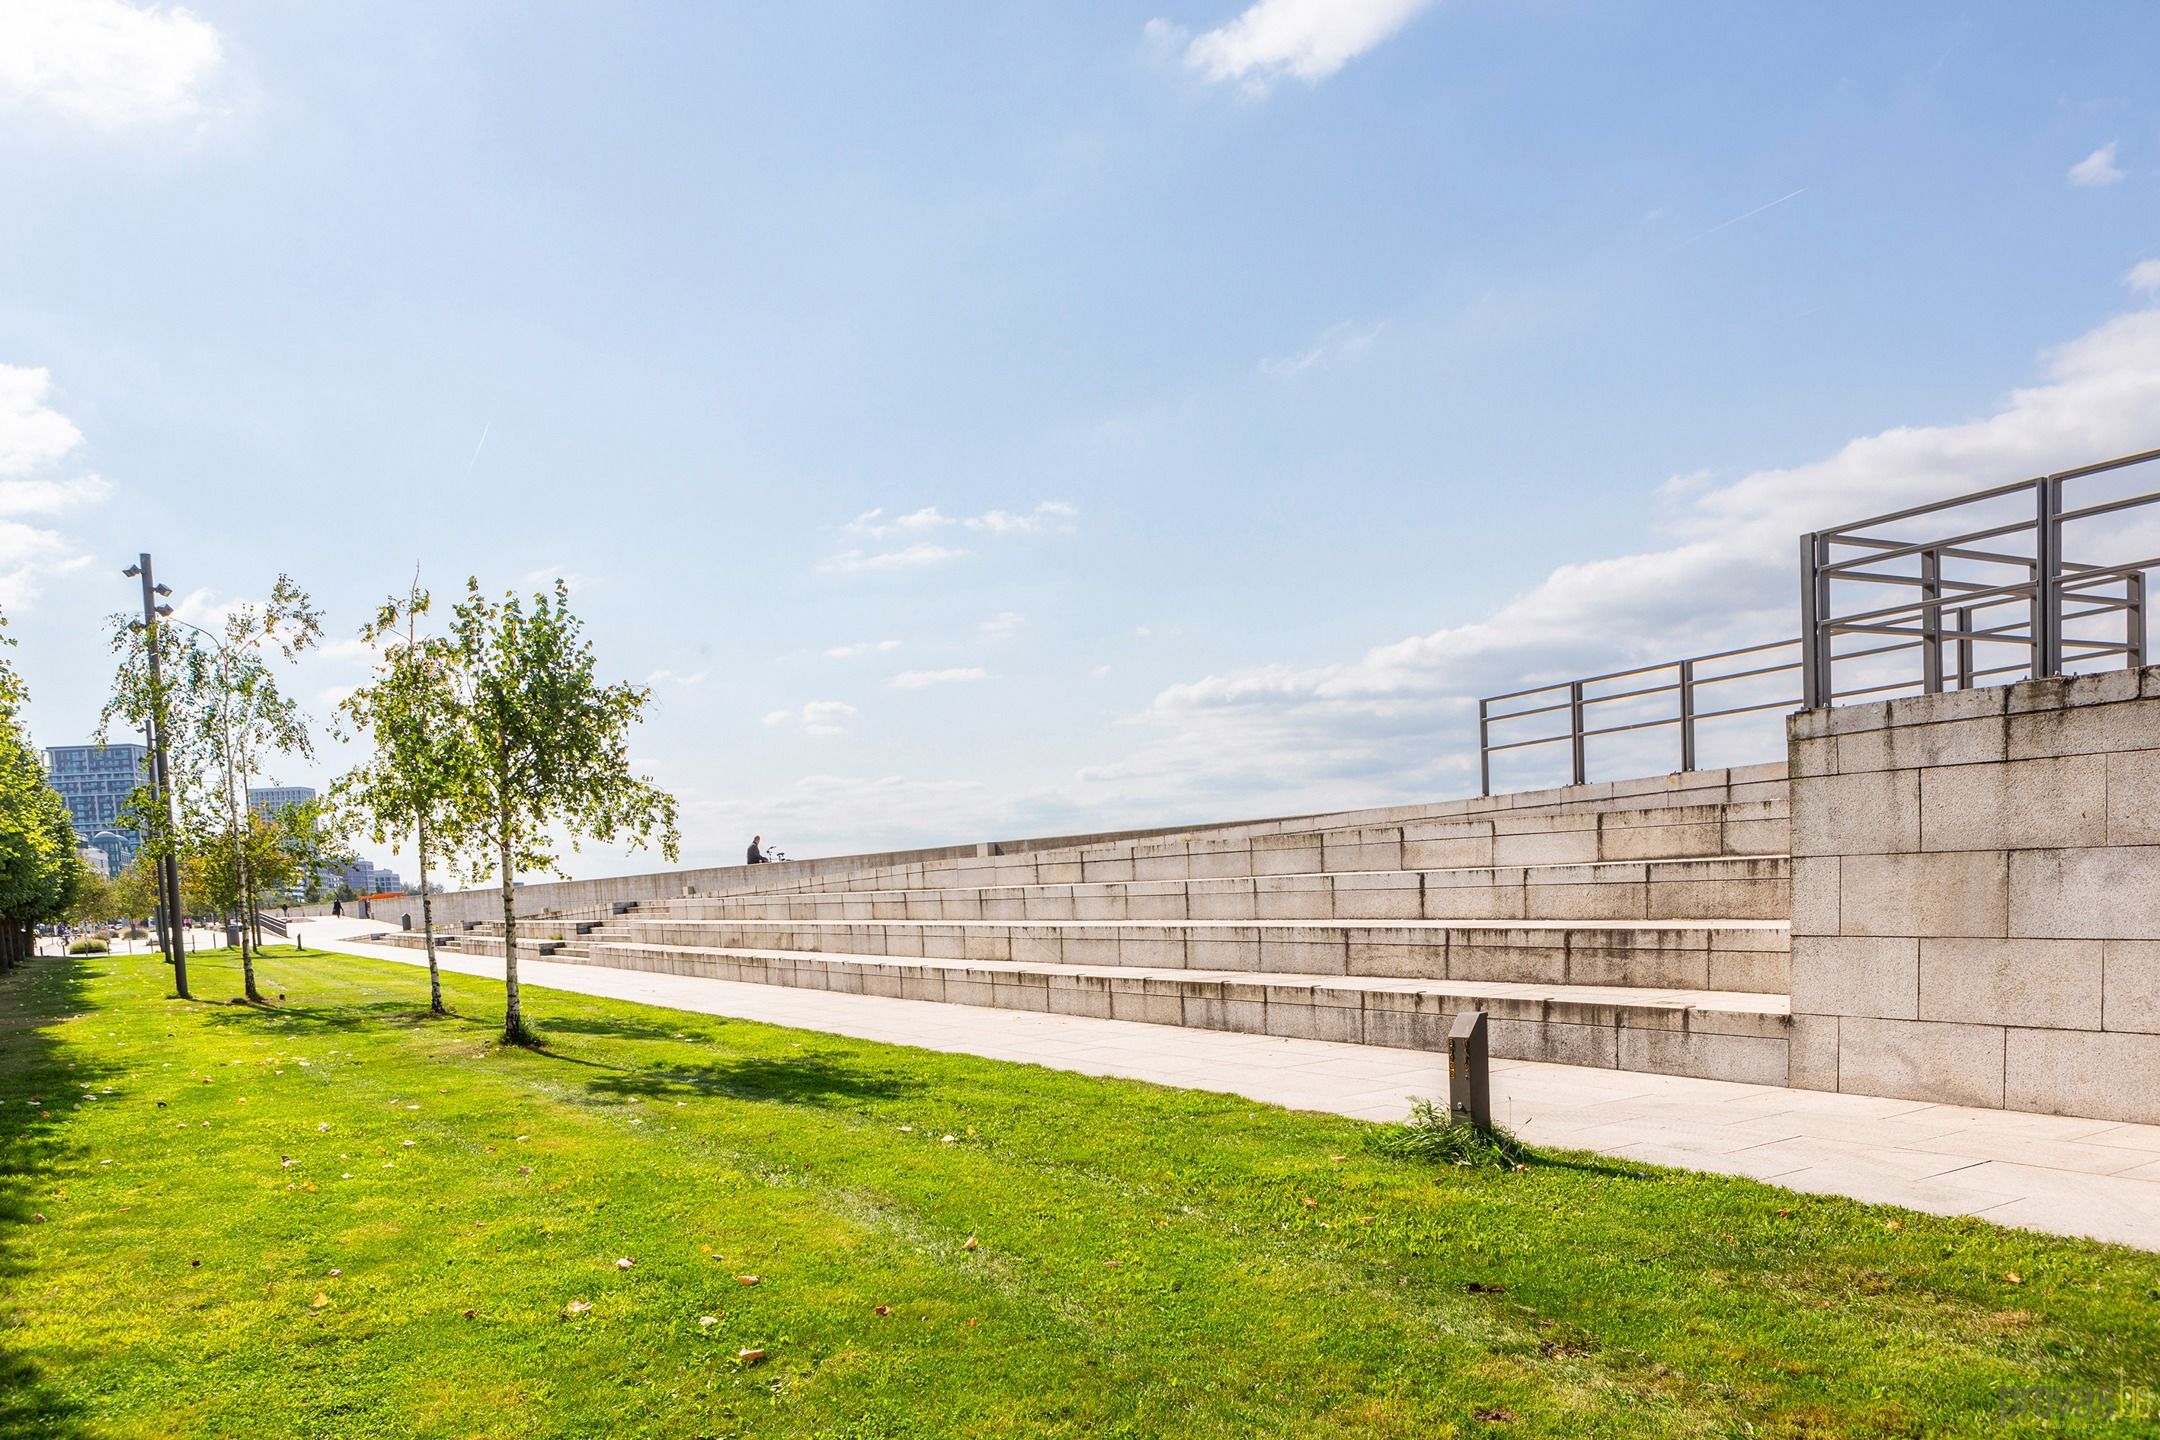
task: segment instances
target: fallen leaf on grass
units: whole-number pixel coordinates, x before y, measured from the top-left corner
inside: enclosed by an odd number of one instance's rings
[[[1473,1281],[1467,1283],[1466,1292],[1472,1294],[1507,1294],[1507,1286],[1503,1284],[1487,1284],[1480,1282]]]
[[[1490,1423],[1510,1423],[1517,1418],[1510,1410],[1499,1407],[1480,1408],[1473,1413],[1477,1420]]]
[[[635,1262],[630,1258],[629,1257],[619,1258],[614,1262],[616,1269],[626,1271],[634,1266]]]
[[[592,1307],[590,1302],[583,1300],[574,1300],[566,1305],[564,1310],[565,1316],[574,1317],[587,1313]]]
[[[976,1235],[971,1234],[964,1243],[962,1247],[964,1251],[976,1251],[979,1247],[979,1242]]]
[[[2006,1282],[2015,1285],[2019,1285],[2023,1283],[2022,1276],[2017,1272],[2012,1271],[2005,1274],[2004,1278]]]
[[[40,1223],[47,1223],[47,1217],[41,1212],[36,1212],[33,1217],[35,1222]]]
[[[698,1323],[700,1327],[709,1327],[718,1323],[718,1317],[708,1315],[699,1317]]]
[[[1317,1208],[1318,1202],[1313,1198],[1308,1196],[1306,1197],[1301,1197],[1300,1203],[1302,1207],[1310,1209]]]
[[[327,1306],[330,1302],[326,1293],[318,1292],[311,1303],[311,1308],[319,1309]]]
[[[475,1309],[468,1308],[462,1311],[462,1318],[469,1320],[475,1318]]]
[[[892,1311],[890,1306],[881,1304],[874,1307],[874,1314],[881,1318],[888,1317]]]
[[[342,1268],[332,1268],[327,1271],[328,1276],[334,1278],[341,1277],[343,1273]]]
[[[740,1284],[747,1286],[755,1286],[761,1283],[761,1277],[757,1275],[737,1275],[736,1278]]]
[[[739,1350],[737,1358],[738,1362],[745,1366],[752,1366],[762,1362],[766,1357],[766,1351],[760,1348]]]

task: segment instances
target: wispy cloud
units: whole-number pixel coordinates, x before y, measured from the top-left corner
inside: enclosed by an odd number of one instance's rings
[[[1004,611],[982,622],[978,627],[979,634],[986,640],[1009,640],[1015,638],[1027,628],[1028,622],[1024,614],[1013,611]]]
[[[216,28],[185,8],[139,5],[120,0],[8,0],[0,6],[0,99],[35,106],[97,130],[109,132],[186,119],[201,112],[224,56]]]
[[[763,725],[777,729],[799,729],[804,735],[824,737],[845,733],[845,722],[856,717],[859,713],[855,707],[844,702],[829,700],[814,700],[806,703],[798,709],[782,709],[769,712],[763,718]]]
[[[819,564],[820,571],[831,574],[876,574],[919,569],[962,558],[972,553],[964,547],[942,544],[930,538],[953,528],[996,538],[1070,531],[1078,509],[1061,500],[1043,500],[1025,514],[996,509],[972,516],[950,516],[934,504],[888,518],[882,506],[858,515],[841,529],[844,538],[856,542]],[[865,545],[895,542],[917,537],[898,549],[870,549]]]
[[[1286,76],[1314,85],[1387,40],[1432,4],[1434,0],[1259,0],[1233,19],[1188,40],[1184,28],[1160,19],[1150,21],[1145,32],[1151,44],[1166,48],[1182,45],[1184,65],[1209,83],[1237,82],[1247,93],[1262,94]]]
[[[2139,262],[2124,277],[2124,284],[2132,290],[2140,293],[2160,294],[2160,257]]]
[[[828,648],[824,653],[828,658],[846,660],[862,658],[877,654],[889,653],[901,647],[902,642],[896,639],[858,642]]]
[[[1363,325],[1344,320],[1328,328],[1306,349],[1295,354],[1263,360],[1260,366],[1263,373],[1279,378],[1290,378],[1312,369],[1322,368],[1336,361],[1361,354],[1368,349],[1386,328],[1387,322],[1383,320]]]
[[[979,681],[986,678],[986,671],[979,667],[956,667],[936,670],[914,670],[902,672],[894,676],[889,683],[895,688],[908,690],[925,688],[947,684]]]
[[[2067,181],[2074,186],[2091,188],[2111,185],[2123,179],[2125,174],[2117,162],[2118,142],[2111,141],[2068,168]]]
[[[660,669],[650,673],[645,682],[647,686],[671,685],[684,688],[694,687],[702,684],[708,677],[708,672],[701,671],[685,674],[666,669]]]
[[[819,570],[833,574],[885,574],[927,568],[961,558],[970,553],[964,549],[921,542],[896,551],[867,552],[859,548],[846,550],[820,563]]]

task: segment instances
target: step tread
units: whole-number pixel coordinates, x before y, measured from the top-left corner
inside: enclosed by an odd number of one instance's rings
[[[1475,998],[1630,1006],[1778,1016],[1789,1014],[1789,996],[1775,993],[1366,976],[1157,967],[943,959],[750,947],[630,946],[626,949],[653,949],[690,956],[775,959],[803,962],[1019,975],[1060,975],[1124,981],[1145,980],[1221,983],[1291,989],[1321,988],[1379,993],[1434,994]]]
[[[946,918],[833,918],[679,917],[656,917],[642,923],[687,926],[736,926],[766,924],[789,926],[877,926],[1022,929],[1234,929],[1249,930],[1372,929],[1566,932],[1624,931],[1630,932],[1735,930],[1789,933],[1791,921],[1770,919],[1620,919],[1566,920],[1341,918],[1335,919],[1076,919],[1034,920]]]

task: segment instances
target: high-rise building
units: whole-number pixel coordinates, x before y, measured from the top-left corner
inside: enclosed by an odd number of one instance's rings
[[[250,787],[247,792],[247,801],[250,809],[258,813],[271,814],[288,807],[315,799],[318,793],[314,788],[305,786],[276,786],[272,787]]]
[[[142,744],[123,744],[58,746],[46,748],[47,778],[69,809],[77,835],[87,842],[105,832],[119,839],[116,870],[132,859],[141,842],[141,836],[124,822],[125,805],[132,789],[148,780],[148,751]]]

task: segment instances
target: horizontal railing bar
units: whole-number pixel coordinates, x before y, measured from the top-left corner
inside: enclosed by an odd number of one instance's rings
[[[2036,563],[2033,557],[1931,544],[1927,547],[1942,557],[1969,560],[1981,563],[2015,565],[2030,569]],[[1834,543],[1859,546],[1873,546],[1883,550],[1894,549],[1904,545],[1903,541],[1860,536],[1841,536]],[[1858,563],[1864,559],[1884,558],[1879,556],[1861,557],[1844,563]]]
[[[1834,579],[1840,570],[1848,567],[1920,553],[1947,545],[1960,545],[1969,541],[1986,539],[2033,529],[2037,522],[2031,518],[2020,521],[1950,537],[1907,544],[1842,561],[1829,561],[1818,568],[1819,573]]]
[[[1936,513],[2032,489],[2040,482],[2036,479],[2025,479],[1943,500],[1883,514],[1847,524],[1834,531],[1817,532],[1823,538],[1837,544],[1846,533],[1923,515]]]

